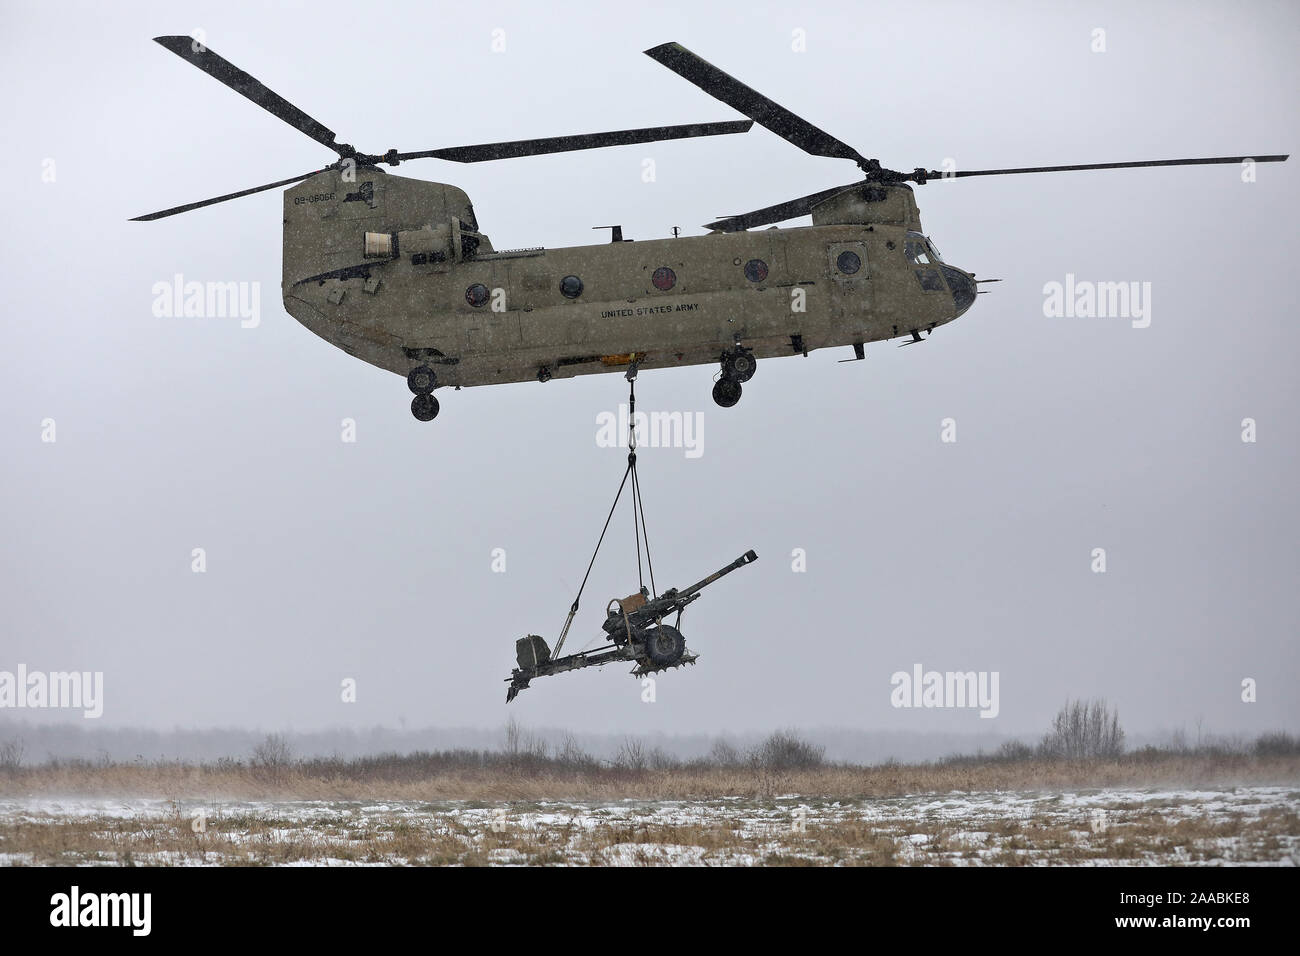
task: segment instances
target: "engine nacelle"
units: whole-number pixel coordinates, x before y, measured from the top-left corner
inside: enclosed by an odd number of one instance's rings
[[[814,226],[845,224],[883,224],[904,227],[912,231],[921,231],[919,211],[912,188],[905,184],[887,184],[866,183],[851,187],[813,207],[811,213]]]
[[[298,283],[318,277],[334,275],[379,260],[422,255],[432,260],[455,262],[480,250],[491,251],[490,243],[480,233],[467,193],[453,186],[390,175],[375,167],[361,167],[349,173],[346,180],[341,170],[328,169],[284,192],[283,264],[282,281],[286,295]]]
[[[455,261],[460,258],[461,244],[454,241],[454,233],[464,231],[458,218],[451,222],[414,230],[402,230],[395,233],[367,231],[364,235],[363,254],[366,259],[393,259],[403,257],[411,257],[419,262],[440,262]]]

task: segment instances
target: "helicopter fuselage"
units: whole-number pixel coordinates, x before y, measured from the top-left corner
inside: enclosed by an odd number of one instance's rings
[[[736,404],[759,359],[848,345],[861,360],[866,343],[909,334],[913,341],[969,310],[979,292],[974,275],[945,264],[923,232],[912,188],[932,180],[1108,169],[1241,164],[1253,172],[1256,163],[1286,161],[1284,153],[982,169],[892,170],[739,81],[678,43],[668,42],[643,51],[651,58],[744,116],[746,120],[651,127],[410,151],[360,152],[314,118],[191,36],[156,36],[158,44],[338,155],[322,170],[133,217],[149,222],[292,184],[284,195],[282,297],[287,311],[315,333],[353,356],[407,377],[413,416],[427,422],[439,415],[436,388],[523,382],[619,370],[719,363],[712,399],[724,408]],[[854,161],[864,179],[711,222],[706,236],[625,242],[616,226],[607,245],[496,251],[480,230],[467,195],[456,187],[385,174],[378,167],[424,158],[473,163],[672,140],[746,133],[756,122],[810,155]],[[812,226],[781,229],[774,224],[811,215]]]
[[[479,230],[469,198],[455,187],[392,175],[365,166],[346,179],[338,169],[324,171],[285,192],[283,300],[287,311],[313,332],[357,358],[402,375],[421,363],[435,369],[439,388],[532,381],[622,370],[635,359],[640,369],[718,363],[729,350],[743,349],[758,359],[809,353],[813,349],[862,344],[931,330],[960,316],[975,299],[973,276],[943,263],[923,234],[912,189],[905,185],[850,189],[813,209],[813,226],[548,249],[495,250]]]

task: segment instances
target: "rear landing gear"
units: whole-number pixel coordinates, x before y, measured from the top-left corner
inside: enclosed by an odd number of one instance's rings
[[[720,407],[727,408],[734,406],[740,400],[742,393],[742,387],[741,383],[724,375],[713,386],[712,395],[713,399]]]
[[[756,370],[756,360],[752,352],[741,348],[738,348],[724,354],[722,364],[724,376],[732,379],[739,383],[748,382],[753,376]]]
[[[742,393],[742,383],[749,381],[755,373],[757,364],[752,351],[737,344],[736,347],[723,353],[721,360],[722,374],[713,387],[713,399],[720,406],[726,408],[734,406],[740,400]]]
[[[414,417],[418,420],[424,422],[431,421],[438,415],[440,408],[439,401],[432,393],[422,392],[415,395],[411,404],[411,410]]]

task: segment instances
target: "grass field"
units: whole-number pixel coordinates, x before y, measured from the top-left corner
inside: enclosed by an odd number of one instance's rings
[[[631,768],[546,758],[427,754],[351,761],[286,761],[283,765],[53,764],[0,773],[0,862],[13,865],[549,864],[593,865],[932,864],[1300,864],[1300,757],[1166,754],[1101,761],[977,760],[908,766],[780,768],[750,765]]]

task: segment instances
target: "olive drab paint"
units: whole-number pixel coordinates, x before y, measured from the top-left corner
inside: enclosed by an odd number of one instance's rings
[[[800,355],[818,348],[848,346],[931,330],[962,315],[975,295],[972,276],[940,262],[923,236],[913,191],[908,185],[885,186],[883,199],[866,203],[862,187],[852,187],[813,209],[813,226],[642,241],[618,241],[580,247],[497,251],[479,228],[468,196],[457,187],[392,175],[371,167],[350,190],[335,170],[326,170],[284,193],[283,299],[286,310],[312,331],[355,357],[402,375],[421,362],[433,366],[439,386],[476,386],[622,371],[635,359],[640,369],[718,364],[722,353],[739,345],[761,358]],[[806,290],[805,308],[801,313],[790,306],[790,289]],[[481,290],[503,289],[500,312]],[[581,282],[577,295],[566,294],[563,281],[575,275]]]
[[[970,170],[946,160],[941,169],[892,170],[754,90],[676,42],[645,49],[644,54],[749,119],[400,152],[362,153],[311,116],[189,36],[162,36],[156,42],[339,156],[321,170],[137,217],[138,222],[155,220],[286,185],[284,196],[282,297],[286,310],[310,330],[356,358],[407,377],[415,418],[428,422],[439,414],[436,388],[538,381],[629,369],[718,364],[712,398],[724,408],[736,404],[759,359],[799,355],[821,348],[849,346],[861,361],[866,343],[903,336],[913,341],[966,313],[980,292],[973,274],[945,263],[923,231],[912,186],[943,179],[1102,169],[1250,163],[1283,162],[1285,154]],[[705,236],[624,241],[621,226],[610,224],[611,242],[571,248],[497,251],[480,228],[467,194],[454,186],[387,174],[379,168],[422,158],[467,163],[704,136],[747,133],[755,122],[810,155],[854,161],[863,179],[708,224]],[[774,224],[811,215],[812,225],[780,229]],[[653,159],[642,175],[654,179]]]

